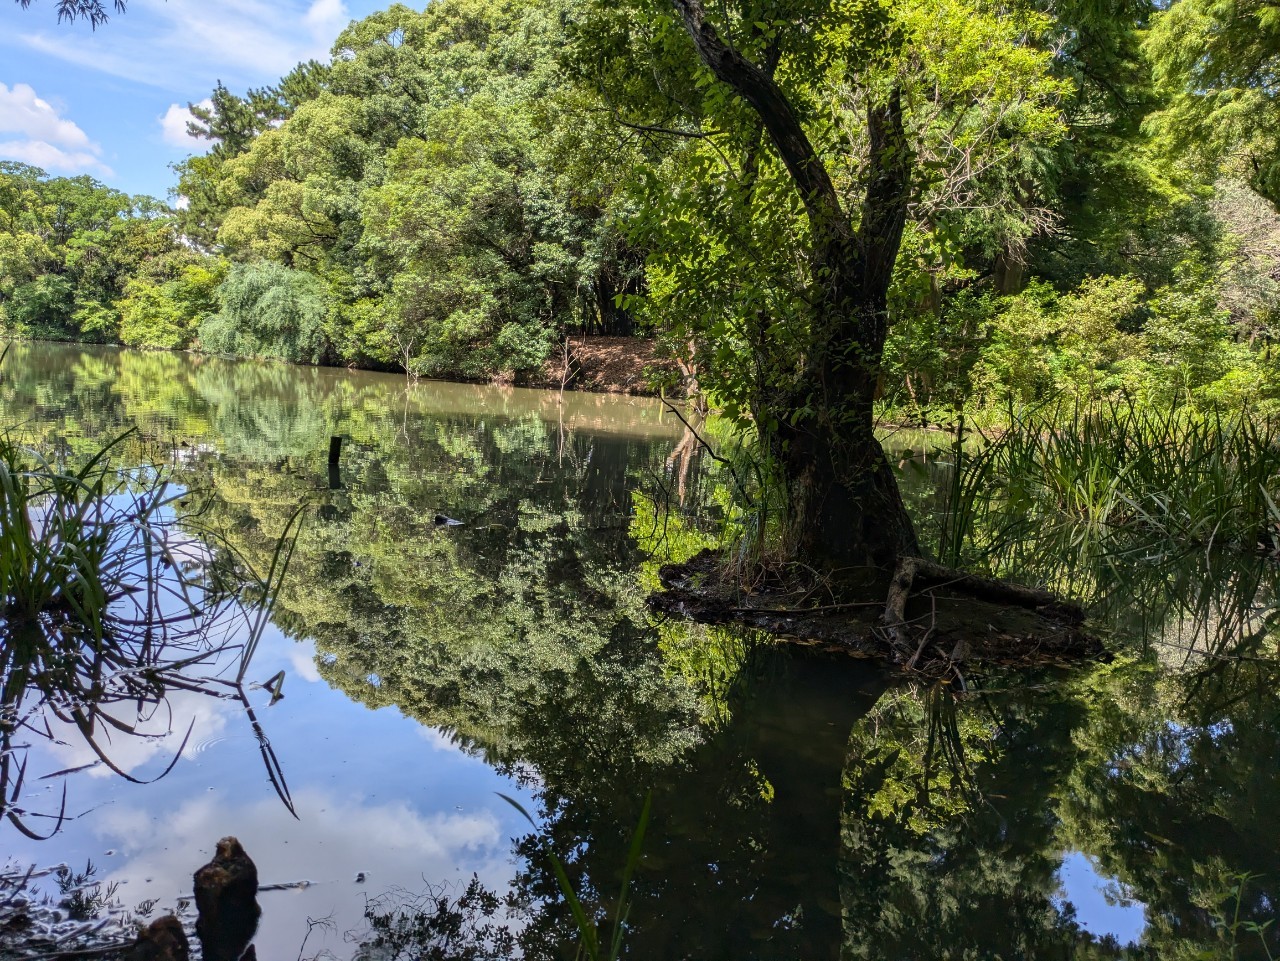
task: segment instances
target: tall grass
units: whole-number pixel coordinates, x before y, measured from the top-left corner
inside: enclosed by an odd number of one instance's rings
[[[63,467],[0,436],[0,814],[34,838],[19,797],[25,776],[26,749],[20,736],[52,737],[50,720],[73,726],[102,763],[129,781],[136,779],[114,763],[105,745],[113,734],[143,735],[142,728],[174,688],[240,699],[261,742],[269,774],[285,804],[291,805],[283,777],[245,697],[242,683],[287,567],[301,514],[292,517],[265,576],[259,576],[225,543],[180,506],[191,496],[153,468],[121,471],[110,463],[126,434],[114,439],[77,470]],[[199,676],[199,669],[227,656],[239,659],[235,681]]]
[[[1242,635],[1258,610],[1258,591],[1269,579],[1261,557],[1280,554],[1280,435],[1276,425],[1241,410],[1230,414],[1147,408],[1126,400],[1088,406],[1063,405],[1010,414],[1006,429],[981,431],[976,445],[958,429],[948,454],[951,465],[939,518],[937,548],[944,562],[1041,584],[1123,618],[1136,608],[1165,623],[1196,621],[1224,638]]]
[[[651,810],[652,795],[648,794],[645,799],[637,825],[632,833],[626,861],[623,866],[620,890],[614,905],[610,930],[605,933],[595,910],[583,903],[567,873],[564,863],[544,840],[542,845],[544,854],[551,866],[559,888],[569,908],[579,935],[575,961],[617,961],[622,955],[631,905],[631,883],[640,861]],[[516,800],[499,792],[500,797],[514,808],[537,830],[537,825],[527,810]]]
[[[1134,552],[1232,549],[1280,552],[1280,512],[1275,504],[1280,482],[1280,437],[1271,421],[1255,421],[1247,410],[1228,414],[1153,409],[1121,401],[1088,407],[1047,408],[1012,416],[1007,430],[983,434],[985,443],[967,454],[959,441],[953,446],[955,467],[940,543],[953,560],[999,561],[999,553],[1036,540],[1051,540],[1081,551]]]

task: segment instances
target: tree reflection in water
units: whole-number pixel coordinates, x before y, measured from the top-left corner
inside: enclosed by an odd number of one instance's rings
[[[652,812],[623,952],[632,958],[1265,957],[1280,950],[1270,922],[1280,902],[1280,769],[1274,567],[1223,553],[1082,556],[1063,543],[1000,556],[1034,558],[1040,568],[1000,572],[1064,588],[1090,602],[1114,634],[1115,660],[1047,674],[975,677],[973,694],[902,686],[871,666],[711,628],[651,623],[642,603],[654,572],[647,551],[691,552],[706,542],[723,507],[722,485],[677,424],[654,426],[592,398],[506,392],[257,365],[85,351],[81,361],[0,386],[5,404],[35,408],[40,390],[62,391],[67,399],[45,417],[46,431],[76,445],[129,420],[152,436],[193,439],[177,469],[182,483],[215,491],[206,516],[256,568],[264,567],[292,505],[315,495],[321,507],[301,536],[273,620],[290,635],[315,639],[319,675],[368,707],[394,706],[525,784],[536,796],[542,838],[521,837],[510,929],[525,957],[562,957],[576,941],[575,927],[539,843],[544,838],[565,862],[576,891],[604,913],[613,902],[643,799],[652,793]],[[1123,945],[1066,902],[1061,875],[1066,855],[1085,857],[1146,909],[1140,943]],[[323,446],[331,434],[345,435],[342,490],[324,490]],[[907,490],[917,512],[934,511],[944,478],[918,473]],[[454,943],[433,957],[497,957],[498,948]],[[437,510],[468,523],[437,529]],[[495,907],[478,891],[468,904]]]

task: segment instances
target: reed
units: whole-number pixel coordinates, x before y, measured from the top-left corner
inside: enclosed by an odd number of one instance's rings
[[[1280,439],[1272,422],[1253,420],[1248,410],[1229,414],[1153,409],[1123,400],[1100,405],[1044,408],[1022,413],[1011,412],[1007,430],[983,433],[983,443],[967,454],[958,438],[953,447],[954,470],[941,527],[940,546],[954,559],[992,561],[991,553],[1015,549],[1019,542],[1048,539],[1086,553],[1225,549],[1280,551],[1280,514],[1275,503],[1280,479]]]
[[[1259,599],[1272,594],[1274,566],[1267,559],[1280,554],[1280,511],[1276,507],[1280,480],[1280,438],[1273,423],[1242,411],[1226,414],[1178,409],[1153,409],[1123,400],[1086,407],[1067,404],[1008,414],[1005,429],[977,431],[978,443],[958,430],[945,454],[951,466],[942,486],[941,507],[936,513],[936,550],[947,563],[1043,586],[1080,601],[1113,623],[1131,625],[1142,638],[1158,637],[1157,625],[1196,635],[1196,648],[1219,652],[1255,632]]]
[[[26,774],[22,736],[50,736],[50,719],[74,726],[102,764],[124,778],[136,780],[113,762],[105,745],[116,733],[138,735],[170,690],[181,689],[240,699],[257,734],[261,731],[242,689],[245,675],[283,580],[302,514],[292,517],[264,576],[258,575],[223,539],[199,526],[199,512],[181,508],[192,496],[154,467],[120,471],[110,460],[130,431],[105,446],[78,469],[69,469],[0,435],[0,815],[35,838],[18,798]],[[260,736],[269,775],[283,801],[292,809],[288,791],[268,742]],[[199,672],[228,655],[240,662],[234,682]],[[40,814],[59,826],[63,815]],[[168,769],[182,753],[185,736]]]
[[[575,958],[579,961],[616,961],[622,955],[631,905],[631,883],[640,861],[651,810],[652,794],[647,794],[637,824],[631,836],[627,858],[623,866],[620,890],[611,913],[612,922],[607,934],[598,916],[599,912],[584,903],[573,886],[563,862],[544,839],[542,843],[543,852],[552,868],[559,888],[571,912],[579,937]],[[527,810],[516,800],[499,792],[500,797],[518,811],[537,831],[537,824]]]

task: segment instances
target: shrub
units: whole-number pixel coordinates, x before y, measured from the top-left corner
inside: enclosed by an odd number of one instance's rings
[[[216,291],[222,308],[199,325],[201,346],[210,351],[266,358],[276,358],[297,363],[321,363],[332,355],[327,329],[332,300],[324,283],[313,275],[269,262],[235,265]]]

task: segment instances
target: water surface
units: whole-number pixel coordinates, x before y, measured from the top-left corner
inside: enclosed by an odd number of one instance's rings
[[[250,676],[262,680],[285,671],[282,701],[259,689],[249,693],[289,784],[296,820],[273,792],[243,713],[235,703],[177,691],[153,738],[119,738],[112,759],[142,781],[164,770],[193,719],[193,732],[172,772],[152,784],[129,784],[99,766],[42,781],[41,777],[94,761],[73,736],[35,746],[23,806],[55,812],[65,782],[70,819],[41,843],[0,824],[0,850],[16,864],[92,863],[124,907],[174,908],[219,836],[238,835],[267,883],[258,956],[272,958],[358,953],[367,898],[461,890],[472,877],[516,906],[499,915],[527,957],[570,956],[576,935],[542,845],[560,854],[585,901],[611,906],[646,795],[653,808],[629,918],[626,953],[634,958],[1265,957],[1276,936],[1250,929],[1275,917],[1280,889],[1280,689],[1266,568],[1252,571],[1246,617],[1212,605],[1212,629],[1195,628],[1183,606],[1151,605],[1152,572],[1123,600],[1123,572],[1111,571],[1105,615],[1121,655],[1110,664],[1030,677],[979,677],[971,697],[896,685],[873,665],[773,645],[725,631],[653,622],[642,605],[656,565],[648,553],[696,543],[699,519],[716,513],[714,482],[681,424],[651,400],[434,383],[407,384],[400,377],[96,348],[16,345],[0,371],[0,420],[32,444],[74,461],[131,426],[117,458],[165,465],[207,523],[264,566],[296,505],[309,505],[288,580]],[[1175,597],[1218,596],[1246,576],[1234,571],[1156,572]],[[910,498],[925,524],[938,476],[906,462]],[[324,458],[332,435],[345,438],[340,473],[331,479]],[[519,800],[539,821],[540,839],[498,792]]]

